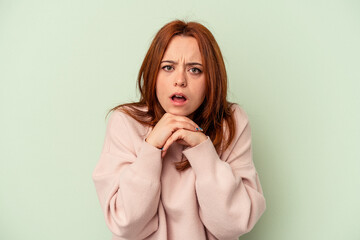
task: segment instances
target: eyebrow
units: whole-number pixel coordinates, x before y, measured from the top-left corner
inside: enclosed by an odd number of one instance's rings
[[[168,63],[175,64],[175,65],[179,63],[171,60],[163,60],[165,61],[161,61],[161,63]],[[186,66],[193,65],[197,65],[201,66],[203,65],[197,62],[188,62],[190,63],[186,63]]]

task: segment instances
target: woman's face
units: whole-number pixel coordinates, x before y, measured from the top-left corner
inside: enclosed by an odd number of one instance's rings
[[[164,54],[160,67],[156,82],[156,94],[159,102],[165,111],[175,115],[188,116],[194,112],[202,103],[204,101],[206,85],[204,70],[201,55],[197,41],[195,38],[186,36],[174,36],[171,40]]]

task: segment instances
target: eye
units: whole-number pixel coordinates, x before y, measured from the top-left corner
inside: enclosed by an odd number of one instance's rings
[[[192,73],[197,74],[199,74],[203,72],[198,68],[194,68],[196,67],[190,69],[191,74]]]
[[[161,68],[166,71],[170,71],[174,69],[173,68],[171,65],[166,65]]]

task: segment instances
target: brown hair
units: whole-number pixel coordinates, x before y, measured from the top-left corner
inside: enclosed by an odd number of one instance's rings
[[[202,61],[204,66],[204,72],[206,80],[206,90],[204,102],[201,105],[194,113],[192,120],[198,124],[204,130],[204,134],[210,137],[218,153],[226,149],[230,144],[234,137],[235,127],[234,117],[231,108],[232,103],[228,102],[226,98],[227,94],[227,76],[224,61],[219,47],[211,32],[205,27],[199,23],[195,22],[184,22],[179,20],[175,20],[162,27],[156,34],[144,59],[138,74],[138,86],[141,95],[139,102],[123,104],[117,106],[111,109],[108,114],[114,110],[119,109],[132,117],[143,125],[151,126],[155,126],[165,112],[158,101],[156,95],[155,86],[160,65],[167,46],[171,39],[176,35],[189,36],[193,37],[197,40],[202,57]],[[179,162],[175,163],[176,169],[180,171],[190,167],[189,160]],[[226,129],[226,135],[224,129]]]

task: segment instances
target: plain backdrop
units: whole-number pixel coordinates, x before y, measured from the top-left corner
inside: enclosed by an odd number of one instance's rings
[[[191,1],[49,0],[0,0],[0,223],[0,240],[80,239],[93,240],[111,239],[111,235],[106,226],[91,177],[92,172],[99,159],[104,139],[107,111],[118,104],[137,100],[136,77],[144,56],[155,33],[166,23],[175,19],[198,21],[210,29],[219,43],[225,60],[229,78],[229,100],[239,103],[248,114],[252,130],[254,158],[267,202],[267,209],[253,231],[239,238],[245,240],[359,240],[360,188],[360,96],[360,2],[356,0],[309,0]]]

